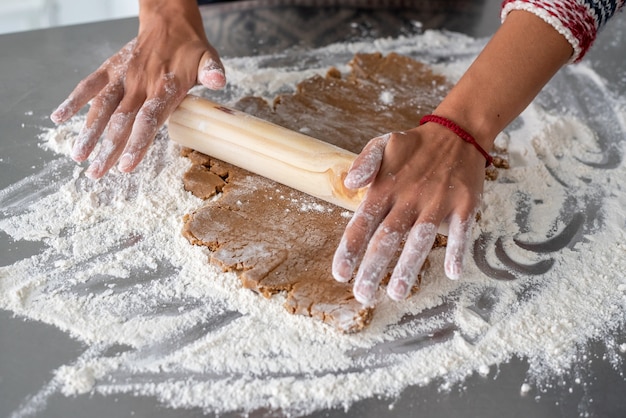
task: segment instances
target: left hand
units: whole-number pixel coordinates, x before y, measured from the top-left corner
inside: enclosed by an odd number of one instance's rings
[[[182,11],[176,2],[154,9],[147,7],[140,12],[140,26],[138,36],[105,62],[95,71],[82,81],[50,117],[56,123],[64,123],[91,100],[86,122],[73,145],[71,157],[78,162],[86,160],[95,149],[100,137],[104,133],[101,145],[85,174],[92,179],[100,178],[117,163],[120,171],[129,173],[139,164],[151,145],[158,130],[184,98],[190,88],[199,82],[211,89],[221,89],[226,82],[224,68],[217,52],[207,40],[197,5],[193,2],[185,2],[186,12]]]
[[[345,180],[346,187],[354,189],[370,185],[365,197],[346,228],[334,257],[332,271],[336,280],[345,282],[351,279],[358,262],[363,257],[354,282],[354,297],[364,305],[373,305],[380,282],[387,273],[388,265],[404,241],[404,246],[387,287],[387,293],[393,300],[401,300],[407,297],[433,244],[439,225],[443,222],[449,222],[448,244],[444,264],[446,275],[452,279],[461,278],[463,263],[483,189],[485,161],[481,154],[444,127],[429,123],[409,131],[389,134],[371,140],[354,162]]]

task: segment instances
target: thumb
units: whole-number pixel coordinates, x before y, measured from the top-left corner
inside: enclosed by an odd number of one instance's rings
[[[225,71],[222,63],[216,51],[214,50],[207,50],[202,56],[199,63],[197,81],[209,89],[216,90],[222,89],[226,83]]]
[[[344,180],[344,185],[350,189],[356,189],[364,187],[371,183],[376,176],[382,163],[384,151],[390,137],[390,133],[377,137],[369,141],[360,154],[356,158],[348,172]]]

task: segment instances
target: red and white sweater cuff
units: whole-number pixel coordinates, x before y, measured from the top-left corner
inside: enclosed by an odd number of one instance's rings
[[[523,10],[534,14],[549,24],[558,32],[566,38],[573,48],[574,52],[569,62],[577,62],[581,60],[596,38],[599,27],[599,22],[594,16],[590,8],[578,1],[554,0],[505,0],[502,5],[501,18],[503,23],[510,11],[519,10]]]

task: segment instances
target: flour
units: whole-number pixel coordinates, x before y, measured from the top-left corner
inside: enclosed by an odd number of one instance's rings
[[[264,407],[295,415],[349,405],[361,399],[378,396],[393,398],[410,385],[438,384],[446,390],[476,372],[482,375],[515,356],[526,359],[530,366],[527,381],[519,382],[522,395],[571,370],[582,358],[585,345],[592,340],[605,344],[613,366],[621,367],[626,346],[622,332],[626,310],[626,213],[626,194],[617,179],[625,179],[623,106],[591,70],[583,66],[566,68],[510,128],[498,137],[497,144],[510,150],[512,167],[486,186],[481,221],[473,232],[474,256],[461,280],[451,281],[444,276],[442,249],[433,252],[419,292],[407,301],[391,302],[381,290],[373,323],[358,335],[341,335],[315,320],[285,313],[281,296],[267,300],[243,289],[235,276],[208,266],[206,249],[189,245],[180,233],[183,215],[203,205],[201,201],[183,190],[181,179],[189,164],[162,130],[145,159],[131,176],[113,171],[96,182],[85,178],[83,169],[64,156],[48,163],[42,172],[0,192],[1,211],[0,228],[16,240],[42,241],[46,246],[40,253],[0,268],[0,307],[22,316],[54,325],[91,347],[79,359],[58,369],[52,382],[13,416],[28,416],[54,394],[72,395],[91,392],[107,395],[122,393],[152,396],[171,408],[200,408],[206,412],[253,411]],[[348,60],[354,52],[398,51],[435,64],[435,70],[456,79],[483,44],[461,35],[428,31],[417,37],[338,45],[308,52],[307,70],[294,65],[271,66],[271,57],[224,60],[232,84],[220,99],[225,101],[252,93],[270,96],[293,87],[295,82]],[[45,135],[42,145],[68,156],[83,119],[77,118]],[[294,200],[292,212],[322,211],[324,206]],[[579,97],[591,98],[593,113]]]

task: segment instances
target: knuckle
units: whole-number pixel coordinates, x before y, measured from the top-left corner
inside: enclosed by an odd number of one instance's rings
[[[118,99],[119,95],[114,91],[106,89],[92,99],[92,108],[109,108],[115,104]]]
[[[145,90],[138,86],[133,86],[129,89],[124,89],[123,96],[121,101],[119,107],[120,112],[125,113],[131,113],[136,114],[139,110],[146,99],[146,94]]]
[[[364,216],[359,216],[357,215],[352,218],[347,227],[350,231],[352,235],[362,236],[366,234],[370,230],[371,226],[371,222]]]
[[[183,85],[183,81],[173,73],[170,72],[162,75],[155,83],[154,91],[153,94],[166,100],[171,100],[181,96],[181,92],[186,94],[186,90]]]
[[[125,132],[131,129],[134,117],[133,113],[127,113],[120,111],[116,111],[111,117],[108,124],[107,128],[109,135],[106,137],[119,137]]]

